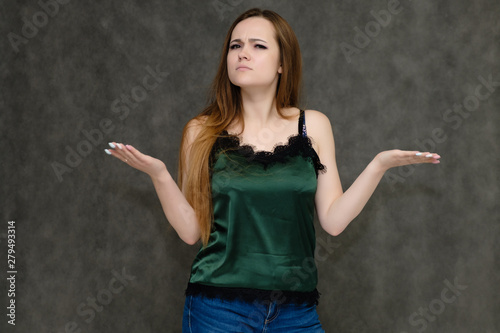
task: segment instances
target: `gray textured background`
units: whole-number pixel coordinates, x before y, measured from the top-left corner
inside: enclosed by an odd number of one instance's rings
[[[304,62],[304,108],[322,110],[331,120],[336,141],[339,171],[345,190],[379,151],[395,148],[437,151],[442,157],[442,164],[390,170],[361,214],[339,237],[331,237],[317,227],[321,300],[318,311],[326,332],[500,332],[499,268],[499,126],[500,86],[481,87],[482,101],[474,97],[482,78],[500,82],[500,4],[497,0],[461,1],[401,0],[398,13],[363,46],[356,38],[356,29],[376,28],[372,11],[388,10],[388,1],[249,1],[233,0],[199,1],[118,1],[88,2],[66,1],[47,7],[48,16],[37,1],[1,1],[1,217],[0,222],[1,332],[180,332],[184,290],[197,246],[189,247],[178,238],[166,220],[149,178],[104,154],[107,142],[113,140],[133,144],[140,150],[164,160],[171,173],[176,176],[181,129],[204,106],[207,87],[214,76],[223,39],[231,22],[244,10],[257,6],[275,10],[291,23],[299,39]],[[17,245],[16,326],[7,325],[6,256],[7,223],[16,220]],[[114,273],[124,271],[134,277],[116,294],[109,292]],[[447,281],[461,285],[462,289],[448,304],[440,299]],[[144,78],[152,86],[146,67],[164,72],[153,89],[141,88]],[[94,296],[107,303],[91,318],[88,302]],[[446,110],[465,103],[473,111],[460,113]],[[348,58],[340,46],[355,45],[361,46]],[[83,150],[81,160],[68,158],[69,151]],[[97,131],[103,121],[107,127],[101,141]],[[54,165],[67,167],[58,178]],[[94,133],[94,144],[83,133]],[[33,21],[40,27],[28,29]]]

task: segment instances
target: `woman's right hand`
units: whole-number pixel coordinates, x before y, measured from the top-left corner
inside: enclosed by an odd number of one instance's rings
[[[130,145],[125,145],[121,143],[111,142],[110,141],[109,146],[114,149],[105,149],[106,153],[115,157],[126,163],[132,167],[136,169],[146,173],[152,178],[157,178],[161,176],[167,170],[165,164],[160,160],[144,154],[139,151]]]

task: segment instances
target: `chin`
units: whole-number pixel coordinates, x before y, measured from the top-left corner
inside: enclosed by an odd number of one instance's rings
[[[273,82],[258,82],[247,80],[230,80],[232,84],[241,88],[252,88],[265,87],[269,87],[271,86]]]

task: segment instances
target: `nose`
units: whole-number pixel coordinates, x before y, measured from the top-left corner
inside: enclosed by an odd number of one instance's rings
[[[238,55],[239,60],[242,60],[244,57],[247,61],[249,58],[249,56],[246,49],[246,46],[241,46],[243,47],[240,47]]]

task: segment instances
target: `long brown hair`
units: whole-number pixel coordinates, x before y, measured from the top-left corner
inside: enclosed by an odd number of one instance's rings
[[[179,153],[178,184],[182,190],[183,182],[186,182],[185,197],[195,211],[201,233],[201,240],[205,247],[208,242],[212,226],[213,214],[209,168],[208,162],[211,150],[218,136],[234,121],[243,125],[242,133],[244,128],[240,87],[233,85],[229,79],[227,69],[227,57],[231,35],[236,25],[240,22],[251,17],[263,17],[273,24],[275,31],[275,36],[279,45],[282,73],[279,77],[275,99],[276,109],[282,118],[289,119],[294,116],[284,116],[282,108],[298,107],[301,86],[302,66],[301,54],[298,41],[291,27],[283,18],[273,11],[253,8],[240,15],[232,24],[226,36],[222,50],[218,70],[210,89],[209,94],[208,106],[199,114],[193,118],[201,122],[202,126],[190,149],[189,158],[190,167],[187,171],[186,179],[183,179],[183,172],[186,167],[184,145],[186,140],[187,124],[182,131],[181,148]]]

